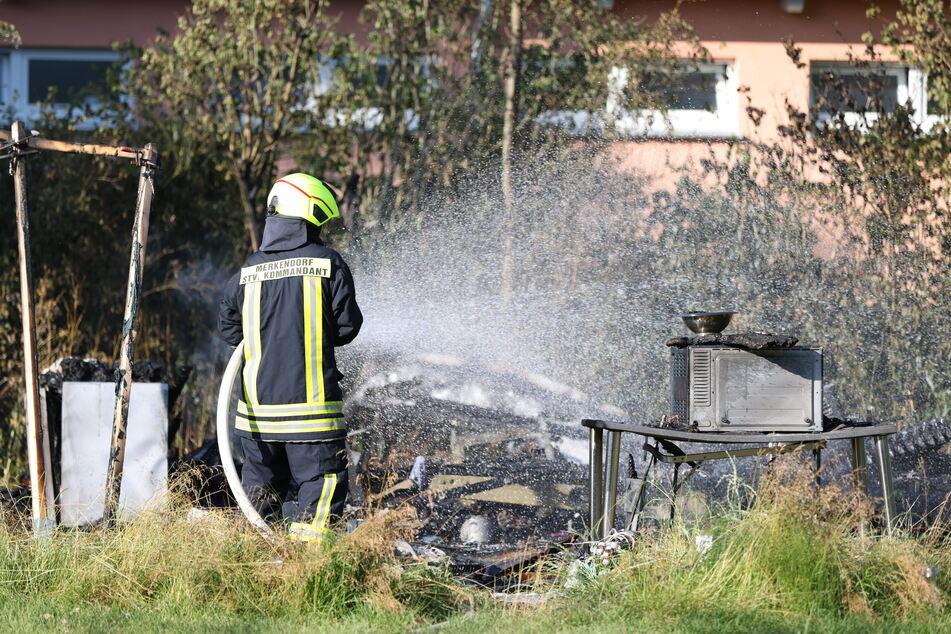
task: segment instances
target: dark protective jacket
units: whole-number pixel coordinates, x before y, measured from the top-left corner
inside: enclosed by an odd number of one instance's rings
[[[322,244],[313,226],[303,220],[269,217],[260,250],[248,257],[240,272],[228,281],[219,309],[218,328],[223,339],[234,347],[244,339],[245,360],[242,375],[243,392],[238,404],[236,427],[238,435],[263,440],[296,441],[315,441],[335,439],[346,436],[346,426],[342,411],[341,373],[337,369],[333,347],[350,343],[359,332],[363,319],[356,301],[352,276],[346,264],[338,253]]]

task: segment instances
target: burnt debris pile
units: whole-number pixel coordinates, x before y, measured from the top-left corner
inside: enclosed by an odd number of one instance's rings
[[[951,498],[951,444],[951,425],[944,417],[906,426],[889,440],[893,462],[898,512],[906,512],[909,520],[930,523],[940,520],[951,521],[951,511],[948,507],[948,502]]]
[[[53,442],[58,435],[61,413],[62,395],[64,382],[115,382],[116,364],[111,365],[98,359],[88,358],[63,357],[41,372],[39,379],[40,387],[44,390],[47,403],[47,414]],[[168,374],[164,365],[147,359],[143,359],[134,362],[132,366],[133,383],[168,383],[169,439],[173,439],[181,426],[181,415],[177,413],[176,404],[193,371],[193,366],[180,366]]]
[[[350,423],[355,503],[367,509],[412,504],[423,522],[416,546],[447,553],[461,573],[476,577],[524,563],[555,544],[568,541],[585,529],[587,440],[578,422],[583,416],[626,417],[624,411],[594,402],[580,391],[537,374],[521,373],[499,365],[443,355],[420,355],[391,359],[365,359],[353,378],[346,414]]]
[[[41,386],[51,391],[61,394],[63,382],[115,382],[115,367],[94,358],[81,358],[65,357],[59,359],[53,364],[42,372],[39,379]],[[140,360],[133,363],[133,382],[163,382],[165,374],[164,365],[147,360]]]
[[[743,349],[752,350],[774,349],[779,348],[784,349],[794,347],[798,342],[798,338],[791,336],[756,332],[730,333],[713,332],[699,334],[692,336],[678,336],[667,339],[666,346],[681,348],[693,345],[720,345],[731,346]]]
[[[904,461],[910,459],[914,459],[923,454],[938,452],[942,447],[951,441],[951,425],[943,418],[923,422],[919,424],[904,428],[891,438],[891,448],[894,459]]]
[[[39,383],[43,397],[49,438],[54,490],[58,491],[60,487],[63,402],[63,390],[65,382],[92,382],[115,383],[116,364],[111,365],[98,359],[88,358],[62,357],[39,374]],[[180,429],[182,417],[175,406],[193,370],[192,366],[183,366],[173,371],[168,378],[164,364],[145,359],[133,363],[132,369],[133,383],[168,383],[168,408],[169,414],[168,439],[173,439]],[[170,458],[174,459],[176,450],[169,444]]]

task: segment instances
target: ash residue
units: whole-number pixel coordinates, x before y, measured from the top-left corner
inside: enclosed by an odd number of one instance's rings
[[[666,341],[666,346],[680,348],[695,345],[720,345],[752,350],[761,350],[773,348],[791,348],[799,341],[796,337],[766,333],[748,332],[750,333],[708,333],[690,337],[683,336],[671,338]]]
[[[507,366],[442,354],[370,356],[364,349],[357,369],[352,371],[350,395],[346,405],[351,434],[355,478],[351,502],[369,508],[409,503],[416,507],[425,524],[418,537],[443,547],[449,544],[503,542],[510,544],[561,539],[564,534],[584,530],[580,510],[585,507],[586,435],[577,421],[589,414],[620,419],[628,415],[612,406],[599,403],[579,390],[538,374],[521,372]]]
[[[367,321],[355,344],[339,352],[339,359],[351,379],[348,416],[359,433],[364,465],[373,457],[408,473],[417,454],[435,460],[487,465],[497,458],[549,459],[551,478],[558,479],[563,458],[585,463],[587,448],[579,423],[582,417],[654,422],[668,412],[669,364],[665,340],[690,334],[675,316],[688,308],[732,306],[740,310],[731,330],[755,335],[728,342],[752,348],[796,345],[798,339],[825,350],[825,378],[830,416],[876,420],[902,417],[906,423],[937,414],[935,396],[949,380],[940,335],[947,330],[948,316],[908,298],[906,313],[891,309],[894,289],[871,284],[867,266],[846,257],[820,258],[815,227],[796,203],[701,188],[688,173],[675,191],[649,194],[653,186],[601,155],[520,165],[515,186],[514,253],[505,253],[499,200],[489,178],[462,183],[453,197],[429,200],[424,223],[354,242],[349,254]],[[766,461],[747,459],[704,467],[690,483],[716,500],[755,481]],[[516,377],[542,376],[584,399],[546,398],[540,408]],[[823,459],[831,478],[848,472],[847,453],[834,446]],[[422,351],[464,360],[458,365],[409,367]],[[507,256],[514,262],[514,284],[507,295],[499,273]],[[642,440],[625,439],[625,450],[643,467]],[[900,321],[914,305],[923,310],[913,332]],[[629,417],[596,411],[603,405],[629,412]],[[786,333],[764,341],[758,332]],[[521,477],[517,467],[504,477]],[[504,369],[493,377],[485,368]]]
[[[111,366],[104,362],[94,358],[84,358],[65,357],[59,359],[41,373],[39,378],[40,386],[58,393],[62,393],[62,383],[67,382],[115,382],[115,365]],[[148,360],[134,361],[132,368],[133,382],[163,382],[165,375],[164,365]]]

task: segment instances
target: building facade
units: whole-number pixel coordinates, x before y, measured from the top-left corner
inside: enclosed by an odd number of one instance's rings
[[[628,163],[662,176],[672,166],[705,154],[720,141],[742,139],[768,141],[776,138],[777,126],[786,123],[787,104],[804,112],[820,92],[822,76],[841,76],[861,90],[864,80],[848,62],[850,56],[863,54],[862,33],[881,29],[881,21],[866,18],[867,3],[862,0],[701,0],[683,3],[679,11],[698,33],[712,60],[687,66],[688,80],[670,96],[667,117],[646,118],[637,113],[617,113],[617,131],[634,143],[620,143],[617,148]],[[28,118],[53,86],[61,97],[76,96],[90,82],[100,80],[104,69],[118,57],[112,43],[130,41],[146,46],[158,29],[173,31],[178,17],[189,6],[185,0],[150,0],[142,3],[119,0],[6,0],[0,3],[0,19],[15,24],[24,40],[20,49],[0,49],[0,101],[22,117]],[[902,66],[886,55],[888,77],[883,98],[887,104],[912,102],[922,123],[928,125],[927,78],[916,69]],[[651,19],[676,5],[673,0],[596,0],[624,17]],[[340,29],[357,34],[367,28],[358,21],[363,2],[338,0],[331,6],[340,13]],[[792,39],[801,52],[797,63],[790,59],[785,42]],[[881,1],[882,16],[893,15],[898,3]],[[748,107],[757,113],[758,126],[748,114]]]
[[[664,181],[670,178],[671,168],[708,155],[726,140],[775,141],[778,137],[778,127],[788,123],[787,105],[798,112],[808,111],[823,91],[823,82],[834,76],[859,92],[869,88],[869,79],[850,63],[850,58],[863,58],[866,46],[861,38],[865,32],[877,33],[898,8],[898,1],[877,1],[882,16],[871,20],[865,14],[871,3],[860,0],[709,0],[683,3],[679,12],[695,29],[713,62],[694,69],[697,85],[702,80],[703,90],[686,99],[671,95],[668,125],[656,124],[654,130],[641,130],[637,145],[617,148],[628,166],[635,166]],[[887,107],[911,102],[920,123],[926,128],[936,119],[928,110],[927,77],[917,69],[901,65],[890,51],[878,51],[888,77],[882,86],[876,81],[876,94]],[[629,16],[642,15],[651,19],[674,4],[658,0],[617,0],[613,9]],[[795,62],[787,52],[787,42],[793,42],[800,54]]]

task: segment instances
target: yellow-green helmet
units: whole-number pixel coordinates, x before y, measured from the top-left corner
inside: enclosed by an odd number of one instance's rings
[[[305,173],[294,173],[278,179],[274,184],[267,197],[269,214],[283,217],[304,219],[319,227],[331,219],[339,216],[338,207],[332,191],[320,180]]]

